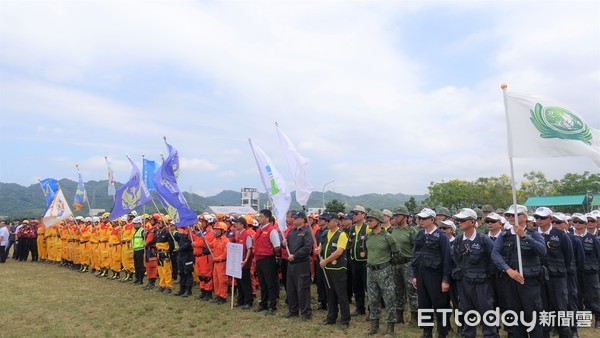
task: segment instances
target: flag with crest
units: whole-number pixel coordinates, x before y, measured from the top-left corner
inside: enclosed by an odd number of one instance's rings
[[[164,206],[167,210],[170,216],[177,227],[184,227],[193,225],[197,223],[197,216],[195,212],[189,208],[185,199],[177,184],[177,178],[179,175],[179,159],[177,150],[170,145],[165,141],[168,151],[168,156],[163,162],[154,176],[153,180],[154,186]]]
[[[73,215],[73,214],[69,206],[61,189],[59,188],[57,192],[55,193],[53,201],[44,214],[43,219],[43,223],[45,227],[49,227],[54,225],[62,221],[67,219]]]
[[[129,180],[121,187],[116,191],[115,198],[115,202],[112,210],[109,216],[109,220],[113,220],[134,210],[146,204],[152,199],[150,193],[142,180],[140,171],[136,164],[128,157],[129,160],[132,166],[132,171]]]
[[[40,185],[46,201],[46,208],[47,208],[51,205],[55,195],[59,188],[58,187],[58,183],[56,179],[50,178],[45,178],[47,179],[40,180]]]

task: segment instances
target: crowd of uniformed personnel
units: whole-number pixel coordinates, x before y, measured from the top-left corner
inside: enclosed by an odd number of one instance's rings
[[[34,219],[14,223],[10,229],[15,243],[13,259],[26,261],[30,253],[33,261],[40,260],[104,278],[141,285],[145,289],[171,294],[175,280],[180,286],[175,296],[190,297],[196,284],[200,290],[197,299],[218,304],[226,303],[229,288],[234,284],[237,291],[235,306],[245,310],[251,309],[258,297],[258,305],[253,311],[273,315],[277,308],[281,286],[285,287],[286,318],[312,319],[311,283],[317,284],[317,310],[327,310],[323,326],[339,324],[342,329],[348,328],[352,317],[365,316],[370,323],[369,335],[378,333],[382,311],[385,307],[386,336],[395,336],[395,324],[416,325],[419,320],[418,309],[474,311],[481,314],[498,307],[502,311],[522,311],[529,322],[542,311],[558,314],[585,310],[592,314],[588,320],[596,330],[600,329],[600,212],[565,214],[541,206],[533,212],[520,205],[494,211],[488,204],[481,209],[464,208],[453,215],[447,208],[423,209],[413,217],[404,205],[391,210],[367,210],[358,204],[349,214],[326,212],[320,215],[308,215],[303,211],[288,211],[285,232],[280,231],[270,210],[261,210],[257,215],[199,215],[197,225],[177,228],[169,217],[158,213],[139,216],[134,212],[109,222],[107,212],[99,217],[76,217],[47,228]],[[549,337],[553,329],[561,337],[577,337],[577,326],[571,314],[570,322],[537,323],[529,333],[523,324],[498,326],[482,323],[480,337],[497,337],[503,328],[510,337]],[[446,337],[452,330],[462,337],[477,337],[477,325],[464,324],[451,326],[449,312],[437,311],[430,316],[437,321],[437,337]],[[242,277],[233,282],[226,274],[227,245],[230,241],[243,246]],[[433,337],[433,322],[422,326],[423,337]],[[350,305],[354,301],[355,311],[351,313]]]

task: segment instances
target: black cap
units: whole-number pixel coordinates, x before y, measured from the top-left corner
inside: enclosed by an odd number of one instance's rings
[[[337,214],[329,212],[325,212],[318,217],[323,220],[328,221],[332,219],[338,219]]]

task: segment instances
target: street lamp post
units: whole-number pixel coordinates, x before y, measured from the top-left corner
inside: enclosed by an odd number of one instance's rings
[[[323,201],[322,203],[323,213],[325,210],[325,187],[331,183],[335,182],[335,180],[331,180],[323,185],[322,194]]]

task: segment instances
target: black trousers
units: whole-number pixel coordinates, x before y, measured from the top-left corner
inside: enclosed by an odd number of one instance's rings
[[[191,253],[188,255],[178,255],[177,264],[172,264],[177,266],[177,269],[180,280],[179,281],[180,286],[185,287],[191,287],[193,284],[193,278],[192,273],[194,270],[194,257]]]
[[[553,277],[551,276],[549,280],[543,280],[541,287],[541,294],[543,309],[550,312],[564,311],[568,311],[568,296],[567,277]],[[570,327],[560,325],[557,320],[555,323],[555,327],[560,336],[571,337],[571,332]],[[551,331],[552,327],[548,326],[544,326],[542,330],[548,333]]]
[[[307,259],[306,261],[293,263],[294,262],[287,263],[287,288],[286,286],[289,312],[295,314],[299,313],[301,315],[305,317],[310,317],[312,312],[311,310],[310,279],[310,261]]]
[[[31,253],[32,257],[32,261],[38,261],[38,254],[37,241],[37,237],[33,238],[30,238],[29,241],[29,250]]]
[[[352,270],[352,286],[355,299],[356,303],[356,308],[358,312],[365,313],[365,292],[367,284],[367,276],[366,261],[359,261],[351,260],[350,266]]]
[[[4,249],[7,248],[4,246],[0,246],[0,263],[5,263],[6,261],[6,257],[8,252]]]
[[[599,318],[600,316],[600,285],[599,278],[597,273],[592,273],[578,272],[578,279],[579,287],[578,289],[579,293],[578,300],[578,306],[580,310],[584,309],[590,311]]]
[[[441,271],[436,271],[424,268],[420,268],[416,270],[418,301],[418,309],[448,309],[450,308],[448,292],[442,292],[441,285],[443,276]],[[438,336],[446,336],[448,333],[448,327],[443,325],[444,318],[444,314],[436,311],[435,315],[437,323]],[[431,326],[423,327],[424,333],[431,334],[433,328]]]
[[[244,305],[248,304],[248,305],[252,306],[253,302],[252,289],[250,272],[250,268],[242,269],[242,279],[235,279],[236,283],[238,292],[237,303],[240,305]]]
[[[340,314],[341,324],[349,324],[351,318],[349,304],[347,289],[347,273],[345,269],[340,270],[326,270],[327,277],[332,288],[326,288],[328,311],[326,320],[330,322],[336,322],[338,314],[338,305]]]
[[[279,264],[279,268],[281,273],[281,283],[286,291],[285,303],[288,304],[288,298],[287,293],[288,295],[287,282],[287,277],[288,263],[287,259],[281,259]]]
[[[346,270],[347,278],[347,288],[346,286],[348,298],[349,303],[353,302],[352,301],[353,292],[352,275],[352,270],[349,266]]]
[[[509,301],[506,302],[507,310],[515,311],[518,315],[522,310],[526,322],[531,322],[533,317],[533,312],[539,313],[542,309],[540,277],[525,277],[525,284],[520,284],[515,281],[506,274],[503,274],[501,278],[504,297]],[[534,328],[531,332],[527,333],[527,329],[524,325],[514,326],[506,326],[505,328],[514,338],[529,337],[534,338],[543,337],[543,331],[537,320]],[[512,320],[512,318],[507,319]]]
[[[28,253],[29,245],[29,239],[24,237],[19,239],[19,242],[17,254],[17,259],[20,261],[26,261],[28,257],[29,251]]]
[[[315,283],[317,287],[317,300],[320,305],[328,303],[327,302],[327,295],[326,284],[324,275],[323,270],[320,265],[318,259],[314,261],[315,281]]]
[[[261,298],[259,304],[260,307],[272,309],[276,309],[277,300],[278,298],[279,287],[277,272],[277,265],[275,256],[269,256],[256,261],[256,271],[260,287]]]
[[[134,253],[134,262],[135,276],[135,280],[142,281],[143,281],[145,272],[144,259],[144,250],[135,250]]]
[[[173,280],[177,280],[177,276],[179,275],[179,265],[178,263],[179,255],[178,251],[174,251],[171,255],[172,267],[172,278]]]

